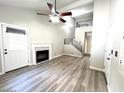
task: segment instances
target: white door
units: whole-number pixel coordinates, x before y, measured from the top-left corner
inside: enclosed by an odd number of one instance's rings
[[[4,54],[5,70],[6,72],[9,71],[28,65],[28,40],[26,30],[22,29],[18,28],[20,27],[10,26],[2,25],[3,36],[4,48]]]

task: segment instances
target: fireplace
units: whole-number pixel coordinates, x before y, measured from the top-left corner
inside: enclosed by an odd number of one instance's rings
[[[52,58],[52,45],[50,44],[33,44],[32,47],[32,59],[33,57],[32,62],[33,60],[32,64],[37,65],[35,64],[46,62],[47,60],[51,60]]]
[[[49,60],[49,50],[42,50],[40,51],[36,51],[36,63],[39,63],[46,60]]]

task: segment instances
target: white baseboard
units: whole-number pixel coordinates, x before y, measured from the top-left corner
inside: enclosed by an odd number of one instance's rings
[[[104,69],[97,68],[95,67],[91,67],[90,65],[90,69],[97,70],[103,72],[105,72]]]
[[[61,56],[63,56],[63,54],[59,55],[52,57],[52,59],[57,58]]]
[[[1,72],[0,71],[0,75],[6,74]]]
[[[71,54],[62,54],[64,55],[76,57],[83,57],[81,56]]]

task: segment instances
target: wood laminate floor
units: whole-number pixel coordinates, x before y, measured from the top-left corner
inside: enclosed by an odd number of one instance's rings
[[[90,57],[86,56],[82,58],[79,58],[67,56],[63,56],[58,58],[57,58],[47,62],[33,66],[26,67],[13,71],[7,73],[1,76],[0,77],[0,91],[3,92],[13,92],[11,91],[18,92],[32,92],[30,91],[37,92],[47,92],[45,91],[52,92],[88,92],[94,91],[92,92],[105,92],[107,91],[107,87],[105,79],[104,73],[97,71],[89,69],[89,58]]]

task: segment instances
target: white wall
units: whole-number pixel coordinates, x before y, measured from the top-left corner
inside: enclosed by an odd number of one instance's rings
[[[75,35],[76,42],[77,40],[80,44],[81,43],[83,51],[84,49],[84,42],[85,36],[85,32],[92,32],[92,26],[87,26],[89,27],[84,27],[76,28]]]
[[[104,68],[104,52],[105,44],[106,32],[108,28],[109,14],[109,0],[94,0],[94,6],[93,21],[93,27],[92,38],[92,42],[91,57],[91,67],[102,69]]]
[[[44,16],[40,16],[36,15],[36,13],[37,12],[23,9],[21,9],[9,7],[0,6],[0,21],[3,22],[16,25],[22,26],[28,28],[30,31],[31,41],[32,45],[34,43],[52,43],[53,45],[53,56],[61,55],[63,52],[63,47],[64,39],[63,41],[64,36],[63,31],[60,24],[58,25],[50,23],[47,21],[49,20],[48,17]]]
[[[78,50],[72,45],[64,45],[64,55],[68,55],[78,57],[82,57],[82,53]]]
[[[64,38],[74,38],[75,36],[75,19],[71,17],[68,16],[63,18],[67,21],[65,24],[66,25],[63,25],[64,34]]]

